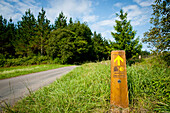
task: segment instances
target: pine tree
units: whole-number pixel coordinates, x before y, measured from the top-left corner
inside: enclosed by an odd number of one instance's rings
[[[143,42],[149,43],[150,46],[148,47],[152,47],[156,48],[155,52],[160,53],[165,50],[169,50],[170,48],[170,34],[169,36],[170,30],[170,6],[169,8],[170,3],[169,0],[155,0],[155,4],[152,5],[153,13],[152,12],[153,17],[150,19],[150,23],[153,24],[153,27],[150,28],[149,31],[144,33],[144,37]]]
[[[54,28],[56,29],[61,28],[63,28],[67,26],[67,17],[65,17],[63,13],[62,11],[59,15],[59,17],[55,20],[55,24]]]
[[[112,44],[114,44],[114,48],[118,50],[125,50],[126,54],[126,58],[128,59],[136,56],[141,52],[142,45],[140,43],[139,45],[139,40],[137,37],[135,40],[135,37],[136,31],[133,30],[131,25],[129,20],[128,22],[127,19],[127,13],[123,13],[123,11],[121,8],[120,13],[121,14],[116,14],[116,16],[120,18],[120,20],[116,20],[116,26],[115,24],[114,28],[116,31],[115,33],[111,32],[112,35],[116,42],[114,43]]]
[[[14,23],[12,22],[12,18],[10,18],[9,23],[8,21],[6,36],[8,39],[8,43],[7,48],[8,46],[7,51],[9,54],[9,58],[11,56],[12,57],[13,56],[14,58],[15,54],[15,50],[14,46],[15,44],[16,38],[15,34],[16,36],[16,29]]]
[[[28,9],[25,13],[25,15],[23,15],[22,19],[23,20],[18,22],[17,37],[17,41],[16,39],[17,43],[15,44],[16,54],[17,54],[21,56],[29,56],[33,55],[34,51],[33,46],[32,48],[32,43],[35,37],[35,30],[36,24],[36,20],[33,14],[32,14],[30,9]]]
[[[50,20],[47,19],[45,15],[46,12],[45,12],[43,8],[42,8],[40,13],[39,11],[38,20],[37,27],[37,31],[36,36],[37,34],[35,42],[39,45],[39,48],[38,48],[40,51],[41,55],[46,55],[46,51],[45,49],[47,45],[48,36],[50,33],[51,28],[50,30],[51,26],[50,28]]]
[[[108,41],[104,39],[103,38],[99,32],[99,34],[95,33],[97,32],[95,31],[92,38],[93,43],[93,47],[94,51],[93,55],[95,58],[93,59],[97,60],[102,61],[100,60],[107,59],[108,55],[108,49],[107,51]]]
[[[13,21],[12,23],[12,19],[8,20],[10,21],[8,23],[6,19],[2,19],[4,18],[1,16],[0,17],[0,56],[1,58],[5,58],[14,57],[15,55],[15,51],[14,47],[15,37],[16,30]]]
[[[71,17],[69,20],[69,24],[72,25],[73,23],[73,21]]]
[[[5,57],[7,53],[6,52],[6,46],[5,48],[6,45],[7,40],[6,42],[7,39],[6,38],[6,34],[5,34],[7,27],[7,20],[3,18],[2,14],[0,17],[0,57]]]

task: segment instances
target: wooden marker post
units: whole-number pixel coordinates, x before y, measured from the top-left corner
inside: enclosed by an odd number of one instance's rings
[[[118,50],[116,51],[112,51],[111,54],[111,88],[110,103],[112,107],[112,109],[119,108],[128,108],[129,103],[128,98],[128,94],[127,79],[126,64],[126,60],[125,51],[123,50]]]

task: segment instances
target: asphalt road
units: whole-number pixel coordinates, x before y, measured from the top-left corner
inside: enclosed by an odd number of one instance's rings
[[[11,105],[12,105],[20,99],[25,96],[29,94],[29,88],[32,91],[34,91],[38,89],[51,83],[61,76],[64,75],[72,70],[78,66],[67,66],[69,67],[64,67],[51,70],[35,73],[25,75],[12,78],[1,80],[0,81],[0,102],[2,108],[2,104],[3,106],[5,101],[7,103]],[[1,108],[0,109],[1,112]]]

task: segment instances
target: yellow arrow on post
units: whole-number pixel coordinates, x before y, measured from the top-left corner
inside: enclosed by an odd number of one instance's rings
[[[118,55],[114,60],[115,63],[117,61],[118,62],[118,66],[120,66],[120,61],[124,62],[123,61],[123,59]]]

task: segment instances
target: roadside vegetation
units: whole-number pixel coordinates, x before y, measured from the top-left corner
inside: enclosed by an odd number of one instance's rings
[[[170,69],[169,65],[168,60],[164,60],[164,57],[160,56],[153,56],[149,58],[146,58],[143,62],[139,63],[137,63],[134,65],[127,67],[128,85],[129,89],[129,93],[130,107],[131,111],[136,112],[170,112],[170,95],[169,97],[170,89]],[[170,58],[168,55],[167,57],[169,57],[168,59],[170,59]]]
[[[69,66],[69,65],[53,64],[41,64],[43,65],[38,65],[22,66],[10,67],[6,67],[0,68],[0,79],[2,79],[14,77],[27,74],[33,73],[37,72],[44,71],[52,69],[54,69],[62,67]]]
[[[62,77],[50,85],[43,88],[31,94],[27,97],[20,101],[13,107],[6,108],[5,111],[9,112],[8,108],[13,112],[57,112],[61,113],[66,112],[108,112],[110,108],[110,61],[105,61],[97,63],[89,63],[85,64],[80,67],[78,67],[68,74]],[[170,85],[170,70],[168,66],[166,61],[165,61],[160,58],[155,57],[151,57],[146,59],[140,63],[135,64],[127,67],[128,84],[129,96],[129,108],[131,112],[170,112],[170,101],[169,97]]]
[[[56,59],[53,60],[48,58],[47,56],[34,56],[30,57],[25,57],[19,58],[5,59],[6,58],[0,59],[0,67],[4,67],[19,66],[26,66],[33,65],[48,64],[57,64],[59,61]]]

